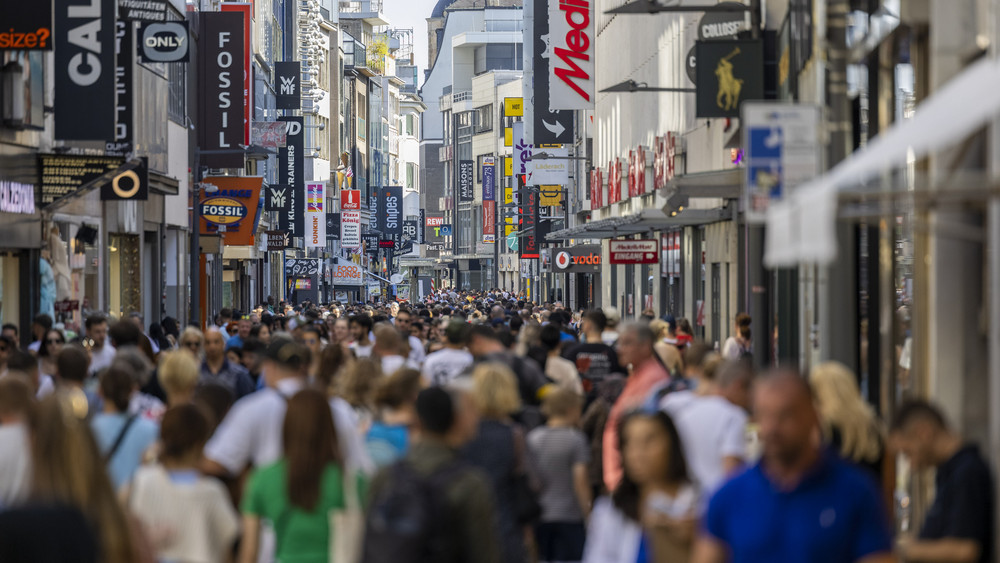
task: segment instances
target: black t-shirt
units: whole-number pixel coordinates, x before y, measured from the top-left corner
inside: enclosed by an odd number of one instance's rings
[[[98,561],[98,542],[97,535],[81,512],[76,508],[64,505],[27,505],[0,512],[0,561],[7,563],[60,563],[64,562],[93,563]]]
[[[919,537],[930,540],[948,538],[976,540],[981,546],[980,563],[992,561],[993,539],[993,488],[989,469],[975,445],[968,445],[959,450],[953,457],[938,467],[935,480],[936,490],[935,500],[928,512]]]
[[[568,346],[564,349],[562,356],[569,361],[573,362],[581,376],[585,390],[589,393],[597,384],[611,374],[624,372],[619,363],[617,354],[612,347],[602,343],[581,343]]]

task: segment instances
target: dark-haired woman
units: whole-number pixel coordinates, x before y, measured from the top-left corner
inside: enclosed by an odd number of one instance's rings
[[[658,411],[633,413],[624,418],[620,425],[619,444],[623,460],[624,476],[610,497],[597,500],[590,518],[584,557],[584,563],[624,563],[685,562],[689,560],[699,508],[699,494],[689,478],[680,440],[675,426],[667,414]]]
[[[345,508],[348,503],[347,494],[354,494],[361,505],[366,484],[359,474],[351,484],[346,482],[337,435],[327,396],[319,390],[308,389],[299,392],[289,399],[282,432],[284,455],[278,462],[261,468],[251,477],[243,503],[244,536],[241,545],[240,562],[253,563],[257,560],[261,519],[272,521],[276,538],[275,559],[284,563],[327,563],[331,544],[339,540],[330,533],[330,514],[332,510]]]
[[[182,561],[186,563],[212,563],[228,560],[238,533],[239,520],[224,486],[215,479],[202,475],[199,469],[204,445],[210,434],[210,423],[201,408],[192,404],[184,404],[167,410],[162,420],[160,435],[161,448],[159,463],[139,467],[125,493],[131,513],[142,523],[146,535],[151,541],[159,561]]]
[[[39,387],[37,393],[37,398],[42,398],[50,394],[55,390],[54,382],[54,377],[57,373],[56,364],[56,358],[66,342],[63,332],[57,329],[50,329],[45,334],[41,342],[38,352],[38,359]]]
[[[114,362],[100,377],[99,393],[103,403],[103,411],[92,418],[91,426],[101,454],[105,459],[113,487],[117,490],[130,480],[141,462],[144,452],[155,443],[159,432],[157,424],[144,417],[129,414],[129,405],[136,386],[135,380],[123,362]]]

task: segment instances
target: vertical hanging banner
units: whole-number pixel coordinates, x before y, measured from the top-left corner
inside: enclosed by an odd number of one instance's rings
[[[425,231],[426,218],[426,214],[425,209],[421,208],[419,211],[419,218],[417,234],[417,244],[425,244],[426,240]]]
[[[483,220],[483,242],[490,244],[495,243],[496,223],[496,201],[483,201],[483,208],[482,216]]]
[[[495,243],[496,237],[496,202],[495,173],[495,157],[490,156],[484,157],[482,174],[483,196],[482,234],[484,243]]]
[[[346,249],[355,250],[361,248],[361,196],[359,190],[341,190],[341,197],[340,232],[341,246]]]
[[[594,41],[593,5],[590,0],[550,0],[548,6],[548,22],[551,53],[548,58],[550,74],[548,78],[550,86],[549,110],[593,110],[595,106],[594,52],[596,41]]]
[[[382,228],[383,235],[382,240],[392,240],[394,249],[398,250],[401,248],[403,219],[402,212],[402,186],[388,186],[378,190],[382,196],[381,200],[382,216],[380,221]]]
[[[286,145],[278,150],[279,183],[289,187],[284,209],[279,214],[279,229],[287,232],[293,237],[301,237],[305,235],[304,219],[305,207],[305,191],[303,175],[304,159],[304,130],[302,117],[286,117],[277,118],[287,123],[287,140]]]
[[[552,52],[552,48],[558,42],[550,32],[549,19],[549,5],[560,0],[534,0],[533,14],[534,18],[532,38],[533,94],[532,105],[534,117],[531,143],[535,145],[572,143],[574,138],[574,112],[570,111],[553,109],[551,105],[552,97],[550,91],[551,74],[550,68],[560,61]],[[587,0],[562,0],[575,3]]]
[[[522,189],[519,198],[522,204],[519,210],[521,239],[519,247],[519,258],[524,259],[539,259],[539,241],[537,232],[539,211],[538,192],[531,189]]]
[[[301,74],[301,63],[298,61],[291,61],[287,62],[275,62],[275,82],[274,86],[276,94],[276,109],[297,110],[301,109],[301,96],[300,92]]]
[[[340,213],[336,212],[326,212],[326,241],[339,241],[340,239],[341,228],[340,223]]]
[[[201,165],[215,168],[243,168],[245,155],[240,151],[240,145],[243,141],[240,102],[244,89],[244,81],[241,63],[244,57],[243,24],[242,14],[218,12],[204,12],[200,14],[202,29],[199,43],[200,97],[198,101],[199,115],[199,146],[202,151]],[[211,151],[232,151],[232,153],[214,153]]]
[[[115,139],[115,38],[116,33],[115,18],[116,9],[115,0],[65,0],[55,3],[55,51],[54,55],[55,121],[55,138],[62,140],[94,140],[111,141]],[[34,2],[22,2],[26,6],[34,6]],[[6,21],[0,27],[8,28]]]
[[[603,184],[602,171],[597,168],[591,170],[590,179],[591,210],[596,210],[603,207]]]
[[[306,184],[306,206],[305,221],[306,227],[305,248],[326,248],[326,232],[325,195],[325,182],[311,182]]]
[[[469,202],[474,201],[474,184],[475,162],[471,160],[462,160],[459,162],[458,185],[459,201],[464,202]]]
[[[236,60],[237,65],[242,65],[243,73],[243,79],[241,91],[243,103],[243,144],[248,146],[251,144],[252,84],[251,50],[250,46],[251,30],[252,7],[251,3],[224,2],[221,6],[221,12],[241,13],[243,31],[242,40],[243,50],[242,57]]]
[[[106,154],[110,156],[119,156],[126,157],[133,151],[133,113],[134,109],[133,88],[133,69],[135,57],[133,38],[133,27],[131,22],[116,21],[116,38],[117,62],[115,80],[116,104],[116,124],[114,141],[106,143]]]

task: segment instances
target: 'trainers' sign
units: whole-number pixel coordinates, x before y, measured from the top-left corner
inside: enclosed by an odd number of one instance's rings
[[[549,109],[554,110],[591,110],[595,108],[594,99],[595,86],[594,73],[594,42],[593,7],[590,0],[549,0],[549,34],[552,51],[549,55],[549,67],[552,73],[549,78],[550,88]]]

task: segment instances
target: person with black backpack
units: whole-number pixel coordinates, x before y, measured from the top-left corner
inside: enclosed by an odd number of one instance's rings
[[[484,473],[459,458],[458,450],[475,436],[478,428],[476,409],[467,395],[440,387],[432,387],[419,392],[416,405],[420,429],[419,436],[405,457],[382,471],[372,483],[369,496],[362,561],[368,563],[495,563],[501,562],[496,525],[497,513],[490,482]]]

